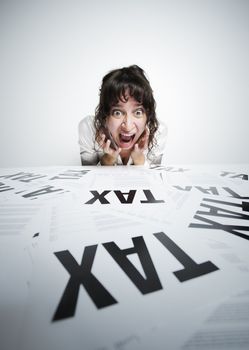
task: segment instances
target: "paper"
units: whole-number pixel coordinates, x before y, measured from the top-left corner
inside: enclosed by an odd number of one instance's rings
[[[0,237],[1,267],[0,271],[1,289],[1,349],[91,349],[95,350],[136,349],[219,349],[224,348],[239,349],[248,347],[248,315],[247,311],[249,283],[249,191],[248,180],[249,166],[245,164],[237,165],[222,164],[218,165],[178,165],[154,166],[150,169],[142,167],[103,167],[99,166],[81,167],[53,167],[0,169]]]

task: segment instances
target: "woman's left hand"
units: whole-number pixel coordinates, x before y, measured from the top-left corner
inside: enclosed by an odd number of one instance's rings
[[[142,165],[145,163],[145,159],[144,152],[148,147],[149,133],[149,128],[146,126],[144,134],[138,141],[134,146],[134,147],[131,153],[131,157],[133,161],[134,165]]]

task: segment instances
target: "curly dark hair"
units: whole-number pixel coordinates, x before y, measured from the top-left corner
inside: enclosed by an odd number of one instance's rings
[[[155,113],[156,104],[153,96],[153,92],[149,82],[145,75],[145,71],[136,65],[113,70],[103,77],[102,84],[100,90],[100,96],[99,103],[95,111],[94,125],[96,129],[96,134],[95,138],[97,142],[100,140],[100,135],[103,131],[105,127],[107,118],[110,114],[111,108],[118,103],[119,99],[124,102],[127,101],[129,96],[134,98],[138,102],[142,104],[145,110],[147,118],[146,123],[150,131],[149,136],[148,145],[149,153],[156,144],[155,133],[157,131],[159,124]]]

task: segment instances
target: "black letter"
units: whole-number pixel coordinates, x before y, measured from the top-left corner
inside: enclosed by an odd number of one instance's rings
[[[186,191],[190,191],[192,188],[192,186],[185,186],[185,189],[179,186],[172,186],[179,190]]]
[[[223,230],[229,233],[231,233],[235,235],[236,236],[249,240],[249,236],[245,234],[239,232],[234,230],[236,230],[249,231],[249,226],[229,225],[224,225],[211,220],[200,216],[199,215],[195,215],[194,218],[195,219],[208,223],[207,225],[203,224],[192,223],[188,226],[194,228],[199,228],[214,229]]]
[[[206,189],[200,186],[195,186],[197,189],[206,194],[220,195],[219,194],[217,190],[216,187],[210,187]]]
[[[95,196],[84,204],[92,204],[97,200],[99,200],[101,204],[111,204],[106,200],[108,199],[104,198],[106,194],[107,195],[110,191],[111,190],[104,191],[100,194],[99,195],[98,191],[92,190],[94,191],[89,191],[94,195],[92,196]]]
[[[57,252],[54,253],[59,260],[65,268],[70,274],[70,278],[65,289],[59,304],[53,318],[53,322],[54,321],[74,316],[77,302],[80,284],[82,284],[98,309],[118,303],[91,272],[92,267],[97,248],[97,245],[93,245],[85,247],[82,259],[81,265],[79,265],[71,254],[68,250]]]
[[[15,189],[13,188],[11,188],[11,187],[4,184],[5,183],[0,182],[0,192],[2,192],[7,191]]]
[[[241,213],[235,212],[229,210],[206,204],[201,203],[200,206],[203,207],[210,209],[209,210],[208,212],[199,210],[195,214],[207,215],[219,217],[229,218],[238,219],[249,220],[249,215]],[[212,199],[208,199],[204,198],[203,201],[220,203],[223,204],[242,208],[245,211],[243,208],[243,203],[244,203],[244,207],[246,207],[245,204],[246,202],[242,202],[242,204],[233,203],[222,201]]]
[[[223,187],[224,191],[225,190],[232,195],[233,198],[244,199],[249,199],[249,197],[243,197],[239,195],[235,192],[234,191],[227,187]]]
[[[78,179],[84,175],[88,172],[90,171],[88,170],[84,170],[80,171],[76,170],[68,170],[63,173],[58,175],[53,177],[49,179],[51,180],[60,179]]]
[[[103,245],[117,263],[126,274],[136,286],[142,294],[146,294],[162,289],[162,286],[151,258],[143,237],[140,236],[132,238],[133,243],[134,247],[126,249],[121,249],[117,246],[115,242],[111,242],[105,243]],[[126,256],[130,254],[137,254],[147,278],[145,279],[140,273],[134,266]]]
[[[248,211],[249,213],[249,202],[243,202],[242,200],[242,210],[244,211]]]
[[[232,178],[242,178],[242,180],[248,180],[248,175],[246,174],[240,174],[236,175],[230,177]]]
[[[62,191],[64,190],[62,189],[54,189],[53,190],[54,186],[48,186],[46,187],[41,189],[27,194],[23,195],[24,198],[27,198],[41,195],[55,192]]]
[[[44,177],[46,177],[46,175],[36,175],[31,173],[27,173],[21,172],[22,173],[12,174],[14,175],[0,176],[0,177],[9,178],[13,177],[12,178],[12,180],[19,180],[23,182],[29,182],[36,179]],[[22,180],[26,178],[28,180]]]
[[[134,201],[133,200],[136,193],[136,190],[130,190],[129,192],[125,193],[118,190],[116,190],[114,191],[120,202],[124,204],[130,204]],[[128,194],[127,199],[123,196],[126,194]]]
[[[210,273],[214,271],[219,270],[219,268],[209,261],[203,262],[205,263],[198,264],[192,259],[175,243],[163,232],[159,232],[154,234],[157,239],[167,248],[184,267],[184,269],[173,272],[179,281],[182,282]]]
[[[249,236],[245,234],[239,232],[234,230],[249,231],[249,226],[229,225],[224,225],[214,221],[208,219],[201,216],[200,215],[195,215],[194,218],[208,224],[204,224],[192,223],[188,226],[194,228],[199,228],[214,229],[223,230],[229,233],[231,233],[242,238],[249,240]],[[201,211],[197,211],[197,214],[228,218],[245,220],[249,220],[249,215],[241,213],[231,211],[221,208],[201,203],[201,206],[209,209],[209,212]],[[242,208],[242,211],[249,211],[249,206],[248,202],[237,203],[233,203],[225,201],[222,201],[214,199],[204,198],[203,201],[222,204],[237,207]]]
[[[143,190],[144,193],[147,199],[148,200],[142,200],[139,202],[144,203],[163,203],[166,201],[162,200],[156,200],[150,190]]]
[[[220,175],[221,176],[227,176],[229,174],[234,174],[234,172],[232,172],[222,171]]]

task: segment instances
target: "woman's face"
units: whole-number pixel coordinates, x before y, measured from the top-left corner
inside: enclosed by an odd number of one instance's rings
[[[121,148],[127,150],[132,149],[144,131],[146,126],[147,117],[144,109],[141,103],[137,102],[134,98],[129,96],[126,102],[119,100],[119,102],[111,108],[110,114],[107,119],[107,127],[113,138],[116,144]]]

